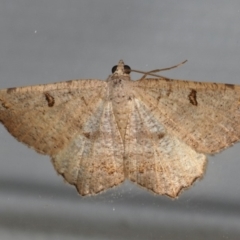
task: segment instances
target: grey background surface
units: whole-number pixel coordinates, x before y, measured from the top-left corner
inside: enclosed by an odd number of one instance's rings
[[[161,1],[155,0],[150,1],[136,0],[128,1],[94,0],[17,0],[0,0],[0,88],[30,85],[82,78],[93,78],[106,79],[113,65],[122,59],[134,69],[145,70],[168,67],[188,59],[188,63],[176,69],[163,73],[163,75],[174,78],[240,84],[240,0],[234,0],[185,0],[179,1],[165,0]],[[179,199],[174,201],[164,196],[156,196],[128,182],[103,194],[92,197],[83,198],[79,196],[74,188],[64,183],[61,177],[57,176],[48,157],[39,155],[18,142],[8,134],[4,127],[0,125],[0,239],[212,239],[239,239],[240,229],[240,156],[239,143],[221,153],[209,158],[209,164],[204,178],[182,194]],[[141,76],[133,74],[133,78],[137,79]]]

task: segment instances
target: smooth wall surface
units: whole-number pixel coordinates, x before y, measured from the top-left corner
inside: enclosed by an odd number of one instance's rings
[[[146,71],[158,68],[169,67],[187,59],[188,63],[178,68],[161,74],[170,78],[240,84],[240,0],[216,0],[210,1],[184,0],[180,1],[158,0],[147,1],[139,0],[126,1],[94,0],[17,0],[1,0],[0,5],[0,88],[4,88],[54,82],[72,79],[93,78],[106,79],[110,73],[112,66],[122,59],[134,69]],[[219,154],[209,157],[208,167],[204,178],[174,201],[164,196],[156,196],[128,182],[103,194],[92,197],[83,198],[79,196],[74,188],[64,183],[62,178],[55,173],[49,157],[39,155],[18,142],[8,134],[4,127],[0,125],[0,239],[159,239],[239,239],[240,229],[240,145],[238,144]],[[134,79],[139,79],[141,75],[132,74]]]

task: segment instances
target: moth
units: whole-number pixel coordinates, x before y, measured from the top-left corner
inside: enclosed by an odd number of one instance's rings
[[[97,79],[72,80],[50,84],[12,88],[0,90],[0,121],[12,135],[19,141],[34,149],[39,153],[49,155],[56,170],[68,183],[75,186],[80,195],[93,195],[118,185],[127,179],[157,194],[167,195],[172,198],[176,198],[182,190],[191,186],[195,181],[203,176],[207,160],[205,154],[214,154],[232,145],[240,139],[240,86],[229,84],[211,83],[169,79],[155,74],[156,72],[169,69],[160,69],[144,73],[141,79],[134,81],[130,79],[130,72],[134,71],[121,60],[112,70],[112,74],[105,81]]]

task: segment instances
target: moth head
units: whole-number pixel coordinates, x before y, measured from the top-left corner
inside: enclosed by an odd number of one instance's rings
[[[112,74],[119,76],[128,76],[130,74],[131,70],[131,69],[128,65],[124,65],[124,64],[123,60],[120,60],[117,66],[116,64],[112,69]]]

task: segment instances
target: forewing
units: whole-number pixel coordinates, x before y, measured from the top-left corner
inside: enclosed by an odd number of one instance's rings
[[[184,81],[180,80],[171,80],[161,78],[157,79],[145,79],[138,81],[132,82],[132,88],[136,97],[144,103],[144,104],[171,134],[172,134],[200,153],[215,153],[231,145],[240,139],[240,86],[228,84],[224,84]]]
[[[194,181],[202,176],[205,169],[206,159],[205,155],[197,153],[190,147],[180,140],[175,136],[168,132],[163,123],[155,116],[151,108],[139,99],[133,98],[132,112],[130,116],[125,138],[125,166],[127,175],[130,180],[137,183],[143,187],[158,194],[164,194],[174,198],[177,197],[181,190],[190,186]]]
[[[81,80],[79,81],[73,81],[42,85],[6,89],[4,90],[0,90],[0,120],[11,134],[20,141],[35,149],[37,151],[44,154],[52,155],[59,151],[59,149],[64,148],[72,137],[81,130],[84,123],[91,115],[103,100],[105,96],[106,90],[105,82],[94,80]]]
[[[80,194],[85,195],[99,192],[109,187],[116,185],[123,180],[122,151],[122,144],[110,106],[106,102],[108,91],[106,82],[98,80],[77,80],[52,84],[0,90],[0,120],[14,137],[41,153],[50,155],[57,171],[70,183],[76,185]]]

